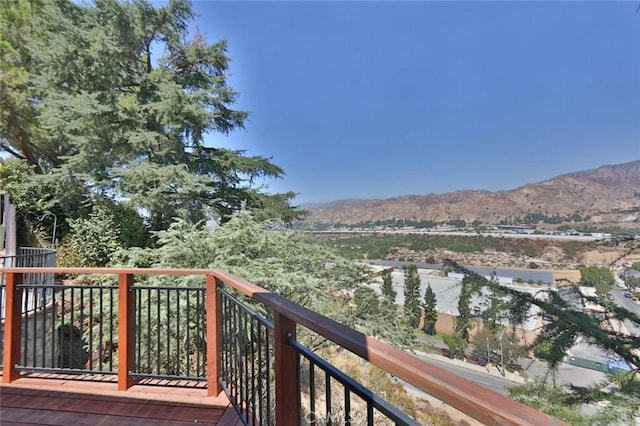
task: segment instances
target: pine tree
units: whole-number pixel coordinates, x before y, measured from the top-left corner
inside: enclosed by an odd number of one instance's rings
[[[303,212],[289,205],[294,193],[265,194],[253,186],[257,179],[283,177],[284,171],[265,157],[245,155],[244,151],[208,146],[206,139],[207,134],[227,134],[244,126],[248,113],[234,108],[239,94],[228,84],[230,59],[225,41],[210,43],[200,32],[189,37],[188,28],[194,16],[189,0],[173,0],[159,7],[145,0],[122,2],[112,0],[84,3],[63,0],[52,2],[0,0],[0,70],[4,78],[0,90],[0,149],[25,162],[44,184],[55,182],[50,198],[59,201],[68,193],[99,194],[123,201],[141,213],[152,231],[164,230],[178,217],[194,223],[204,219],[226,220],[243,207],[290,222],[302,216]]]
[[[424,315],[424,330],[426,334],[431,335],[436,334],[436,329],[435,325],[437,321],[438,317],[437,307],[437,301],[436,296],[429,284],[425,292],[423,305]]]
[[[462,321],[458,321],[456,327],[462,331],[468,326],[466,309],[471,291],[482,291],[498,286],[503,294],[509,298],[509,304],[502,307],[506,312],[502,316],[512,326],[521,322],[533,304],[555,319],[545,324],[533,345],[537,357],[546,360],[550,371],[557,370],[568,352],[575,344],[579,338],[595,346],[624,360],[632,366],[632,370],[612,379],[617,390],[610,392],[603,392],[604,383],[599,383],[586,387],[569,387],[566,397],[557,398],[556,389],[552,389],[551,398],[547,400],[547,394],[537,402],[536,385],[527,384],[518,392],[511,393],[521,401],[548,413],[569,420],[569,418],[559,415],[556,410],[572,411],[573,405],[602,403],[605,408],[589,418],[585,423],[592,424],[628,424],[637,414],[640,409],[640,387],[637,380],[640,363],[640,338],[620,333],[616,329],[609,327],[602,327],[601,322],[573,305],[570,298],[580,297],[577,286],[564,288],[560,291],[549,291],[546,298],[542,298],[537,295],[500,285],[492,280],[488,280],[448,259],[445,264],[466,275],[459,303]],[[607,306],[609,321],[628,322],[636,326],[640,326],[640,317],[634,313],[615,304],[602,297],[581,296],[586,301]]]
[[[420,287],[421,283],[417,268],[415,264],[410,264],[404,266],[404,315],[405,321],[413,327],[418,328],[420,317]]]
[[[385,300],[395,305],[396,301],[397,293],[393,287],[393,279],[391,273],[387,272],[382,275],[382,280],[383,282],[381,287],[381,291],[383,296]]]
[[[335,250],[323,246],[307,243],[296,231],[276,229],[271,222],[258,222],[249,212],[241,211],[224,224],[215,228],[215,232],[202,224],[194,226],[183,220],[175,221],[167,230],[159,232],[157,247],[142,250],[135,248],[119,252],[116,262],[109,266],[128,267],[218,268],[230,272],[292,301],[357,329],[401,347],[410,346],[413,342],[414,334],[399,317],[395,309],[378,303],[379,299],[374,290],[365,285],[369,277],[369,270],[361,264],[340,256]],[[151,285],[192,285],[199,277],[172,277],[148,276],[145,282]]]
[[[465,277],[462,281],[458,304],[458,309],[459,313],[455,323],[455,330],[465,341],[469,342],[469,330],[471,327],[471,323],[472,315],[470,306],[471,294],[471,290],[469,281],[472,280],[468,277]]]

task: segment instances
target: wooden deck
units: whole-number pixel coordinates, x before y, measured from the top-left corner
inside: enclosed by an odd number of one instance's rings
[[[206,389],[148,385],[137,385],[126,391],[118,391],[115,383],[110,383],[44,378],[20,378],[9,384],[0,384],[0,425],[7,425],[185,425],[190,424],[228,426],[242,425],[224,392],[215,397],[206,397]]]

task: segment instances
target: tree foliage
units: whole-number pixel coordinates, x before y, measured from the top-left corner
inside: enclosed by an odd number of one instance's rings
[[[393,304],[397,303],[396,302],[397,293],[393,287],[393,279],[391,273],[387,272],[382,275],[382,282],[381,291],[384,299]]]
[[[455,332],[463,339],[467,342],[469,341],[469,330],[472,325],[472,316],[470,303],[471,301],[471,290],[469,284],[470,279],[466,277],[462,280],[458,303],[458,315],[455,321]]]
[[[568,295],[557,291],[551,291],[547,293],[547,298],[538,297],[534,294],[523,292],[503,286],[501,290],[511,298],[509,309],[512,318],[515,314],[516,319],[526,316],[526,312],[532,305],[537,306],[543,311],[557,319],[544,325],[538,339],[550,339],[553,343],[555,356],[548,359],[552,368],[556,368],[566,353],[575,343],[578,337],[592,344],[617,355],[621,358],[636,366],[640,366],[640,356],[636,353],[640,345],[640,340],[632,336],[621,334],[614,330],[602,328],[599,321],[588,314],[583,312],[570,303]],[[600,297],[580,296],[588,302],[605,304],[610,318],[619,321],[629,321],[636,325],[640,325],[640,318],[636,314],[607,301]],[[448,261],[454,268],[476,278],[479,283],[484,279],[473,272],[453,262]],[[579,296],[577,288],[568,288],[563,291]],[[485,280],[485,285],[491,285],[491,281]],[[518,322],[511,322],[512,326]]]
[[[468,345],[468,340],[461,333],[455,332],[454,334],[448,335],[443,336],[443,342],[448,346],[444,353],[447,357],[455,359],[465,359],[465,352]]]
[[[243,206],[260,213],[262,218],[279,217],[288,223],[301,217],[303,212],[289,205],[294,193],[267,194],[254,187],[257,179],[282,177],[284,172],[268,158],[248,155],[242,150],[210,146],[206,140],[210,134],[227,134],[244,126],[249,113],[233,108],[239,95],[228,83],[230,59],[225,40],[210,44],[202,33],[188,34],[188,28],[194,17],[189,0],[172,0],[159,8],[144,0],[121,1],[109,0],[83,3],[61,0],[55,2],[2,0],[0,11],[0,70],[3,76],[0,95],[0,149],[24,163],[29,179],[10,192],[12,199],[17,199],[32,186],[40,186],[32,198],[49,210],[58,209],[65,212],[78,206],[78,198],[90,203],[96,195],[126,202],[127,206],[141,213],[150,230],[166,230],[177,216],[191,223],[210,218],[226,220]]]
[[[538,355],[547,361],[551,371],[557,370],[568,351],[580,339],[622,359],[632,366],[632,371],[625,374],[625,379],[618,383],[615,390],[603,390],[605,384],[598,384],[585,388],[572,387],[554,396],[559,388],[549,387],[545,384],[529,384],[519,397],[521,401],[557,417],[571,419],[564,414],[573,412],[576,403],[604,402],[607,408],[601,411],[594,417],[589,418],[585,424],[626,424],[629,419],[636,415],[640,406],[640,393],[637,383],[637,376],[640,366],[640,339],[617,331],[612,327],[602,327],[601,322],[571,304],[572,297],[594,303],[598,303],[606,307],[610,321],[628,321],[636,327],[640,326],[639,316],[601,297],[581,296],[577,287],[569,287],[559,291],[546,291],[546,297],[502,286],[502,290],[510,299],[508,318],[520,319],[524,317],[531,306],[536,306],[555,319],[544,324],[533,346]],[[481,288],[498,284],[484,278],[452,261],[447,261],[448,265],[458,271],[474,277]],[[579,414],[575,419],[576,424],[583,424]]]
[[[421,282],[416,265],[414,264],[404,265],[404,317],[406,322],[414,328],[418,327],[420,319],[420,290]]]
[[[437,301],[436,296],[432,289],[430,285],[428,285],[425,291],[425,293],[422,307],[424,311],[424,330],[426,334],[431,335],[436,334],[436,328],[435,326],[438,318],[437,305]]]
[[[501,329],[483,328],[474,335],[473,346],[473,353],[475,358],[483,365],[486,363],[492,363],[500,368],[507,370],[511,370],[519,368],[517,362],[519,358],[527,355],[527,348],[521,344],[517,336],[506,329]]]
[[[166,230],[157,233],[158,247],[151,249],[134,248],[119,251],[112,266],[194,268],[215,268],[228,271],[303,306],[332,318],[346,325],[403,347],[411,345],[414,337],[412,330],[408,330],[393,308],[380,303],[377,295],[364,285],[370,280],[370,271],[364,266],[340,256],[331,249],[305,242],[295,231],[280,229],[273,221],[259,222],[247,210],[233,215],[225,224],[211,228],[202,224],[194,226],[183,220],[177,220]],[[172,284],[192,285],[193,277],[172,280]],[[162,277],[151,277],[152,282],[158,282]]]
[[[589,266],[580,268],[581,279],[580,282],[584,285],[596,287],[597,290],[602,294],[607,292],[615,282],[615,279],[611,271],[607,267]]]
[[[103,200],[95,204],[92,211],[87,218],[69,219],[70,230],[59,250],[58,263],[62,266],[103,267],[107,265],[115,252],[121,249],[127,249],[131,247],[147,247],[149,235],[139,215],[134,211],[109,200]]]
[[[608,391],[572,387],[568,389],[558,385],[547,382],[540,377],[521,385],[509,388],[509,395],[513,398],[532,407],[565,421],[572,425],[601,425],[601,426],[634,424],[636,414],[640,408],[640,383],[637,378],[623,377],[621,381],[615,376],[611,378],[619,383],[614,388]],[[592,414],[585,413],[582,409],[583,404],[597,403],[607,400],[606,404],[601,404],[596,412]],[[600,383],[603,388],[608,383]]]

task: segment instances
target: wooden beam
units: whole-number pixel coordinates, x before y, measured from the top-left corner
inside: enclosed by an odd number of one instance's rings
[[[222,386],[219,379],[221,374],[221,363],[220,357],[222,346],[222,335],[221,328],[222,324],[220,298],[218,291],[219,282],[212,274],[206,275],[206,335],[207,379],[207,392],[208,396],[217,396],[222,390]]]
[[[124,391],[130,388],[134,383],[130,373],[135,368],[134,363],[135,331],[135,296],[131,290],[134,280],[134,275],[130,274],[120,273],[118,283],[118,295],[119,297],[118,308],[118,390]]]
[[[296,324],[291,320],[280,313],[276,313],[274,320],[275,379],[276,421],[276,425],[296,425],[300,423],[299,403],[300,393],[298,387],[298,369],[297,352],[295,348],[288,344],[288,338],[296,339]]]

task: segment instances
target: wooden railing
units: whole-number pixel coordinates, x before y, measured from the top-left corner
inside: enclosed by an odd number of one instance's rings
[[[185,269],[118,269],[96,268],[8,268],[3,271],[6,275],[6,317],[4,328],[3,382],[8,383],[20,377],[21,373],[17,367],[21,351],[21,292],[19,287],[24,273],[118,274],[119,311],[117,380],[119,389],[124,391],[133,386],[135,332],[134,325],[134,301],[131,290],[136,275],[198,275],[206,277],[206,319],[207,385],[209,395],[216,395],[222,390],[220,381],[221,367],[220,350],[222,346],[221,329],[223,320],[217,288],[225,284],[252,299],[272,309],[274,317],[275,385],[275,420],[278,425],[300,424],[301,410],[298,376],[298,352],[294,344],[297,326],[305,327],[355,354],[376,366],[485,424],[514,425],[551,425],[564,423],[536,410],[419,359],[410,354],[341,324],[331,319],[296,304],[247,281],[221,270]]]

